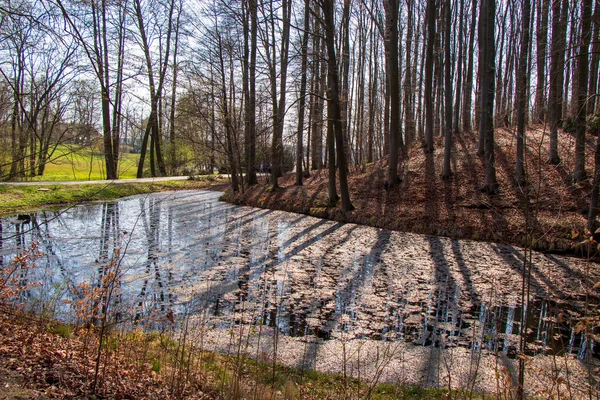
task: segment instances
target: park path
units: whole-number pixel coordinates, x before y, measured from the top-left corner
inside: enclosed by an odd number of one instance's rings
[[[16,182],[0,182],[0,185],[19,186],[60,185],[72,185],[95,184],[112,184],[141,183],[148,183],[170,181],[177,181],[188,180],[189,176],[170,176],[168,177],[135,178],[133,179],[107,180],[88,180],[66,181],[38,181]]]

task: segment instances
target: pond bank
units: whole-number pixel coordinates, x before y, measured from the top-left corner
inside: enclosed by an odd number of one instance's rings
[[[506,160],[516,160],[514,131],[498,128],[496,135],[498,194],[491,196],[481,192],[485,182],[484,160],[475,154],[478,147],[478,136],[471,133],[457,133],[454,137],[455,145],[452,156],[452,179],[442,180],[444,151],[425,154],[418,140],[404,150],[398,172],[401,181],[391,189],[386,188],[387,158],[368,164],[349,168],[348,179],[350,197],[356,210],[342,215],[339,205],[329,206],[328,201],[328,170],[310,170],[310,177],[304,179],[302,186],[295,186],[295,173],[288,173],[279,180],[280,190],[273,192],[264,180],[240,194],[226,193],[225,199],[236,204],[295,212],[338,221],[356,223],[385,229],[520,246],[557,254],[561,253],[586,258],[587,251],[581,252],[591,189],[591,178],[574,185],[569,174],[574,170],[573,152],[567,148],[560,148],[561,165],[548,165],[545,152],[532,151],[527,153],[527,186],[517,185],[514,180],[514,165]],[[546,147],[547,132],[540,126],[528,129],[527,140],[532,150]],[[444,137],[435,136],[435,148],[444,149]],[[562,143],[570,143],[569,135],[560,132]],[[593,171],[593,158],[587,160],[588,171]],[[526,228],[533,240],[526,238]]]
[[[132,195],[164,191],[202,189],[223,190],[227,187],[226,179],[208,177],[195,180],[179,180],[152,179],[109,181],[80,181],[63,183],[59,182],[53,183],[22,182],[18,183],[0,183],[0,216],[22,212],[34,211],[41,208],[58,207],[92,201],[110,200]]]

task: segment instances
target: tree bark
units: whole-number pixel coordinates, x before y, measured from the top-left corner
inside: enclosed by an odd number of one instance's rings
[[[280,78],[279,87],[279,99],[275,116],[273,137],[272,144],[272,189],[276,191],[279,187],[278,180],[282,175],[283,149],[283,132],[286,102],[287,72],[288,65],[289,45],[290,19],[291,13],[291,4],[289,0],[282,0],[282,15],[283,27],[281,39],[280,58],[280,69],[279,74]]]
[[[445,32],[444,35],[444,53],[445,95],[445,138],[444,161],[442,179],[446,180],[450,179],[452,174],[451,167],[452,131],[453,131],[452,116],[452,89],[453,81],[451,75],[451,55],[450,46],[451,42],[450,38],[451,30],[451,7],[450,0],[445,0],[444,5]]]
[[[310,0],[305,0],[304,21],[304,28],[301,51],[301,77],[298,120],[297,135],[296,176],[296,185],[302,185],[303,173],[302,163],[303,161],[303,137],[304,125],[305,103],[307,80],[307,61],[308,37],[310,25]]]
[[[344,213],[355,209],[350,200],[347,176],[347,168],[346,155],[344,151],[343,134],[339,94],[338,68],[336,59],[334,38],[335,34],[334,15],[334,0],[320,0],[320,4],[323,12],[326,35],[325,36],[328,58],[328,83],[329,87],[328,106],[328,110],[331,108],[330,120],[332,120],[334,131],[336,146],[336,152],[340,184],[342,203],[341,211]]]
[[[526,96],[527,92],[527,75],[528,65],[527,65],[530,36],[529,28],[531,9],[530,0],[522,0],[522,32],[516,82],[517,90],[517,156],[515,172],[515,181],[521,186],[525,181],[524,157],[525,127],[526,108],[527,100]]]
[[[495,38],[494,34],[495,18],[495,0],[482,0],[480,13],[479,36],[479,45],[481,58],[480,81],[481,114],[479,128],[484,137],[486,182],[481,191],[491,194],[496,194],[498,190],[498,183],[496,178],[494,146],[494,120],[493,116],[494,108],[495,61]]]
[[[472,16],[469,34],[469,41],[468,56],[467,69],[465,81],[463,106],[462,117],[463,127],[463,131],[468,132],[472,130],[471,118],[472,108],[473,75],[474,47],[477,16],[477,0],[473,0],[472,5]]]
[[[434,115],[432,94],[433,88],[433,61],[434,55],[433,53],[435,37],[435,0],[427,0],[426,14],[427,37],[425,67],[425,83],[424,92],[425,114],[425,151],[428,153],[433,152],[434,148],[433,142],[434,128]]]
[[[598,85],[600,78],[599,74],[600,58],[600,0],[596,0],[595,2],[593,18],[592,47],[588,93],[587,112],[588,117],[596,112],[596,105],[600,103],[597,101],[598,93]]]
[[[399,5],[398,0],[384,0],[383,4],[385,12],[385,36],[384,41],[385,49],[386,71],[389,80],[390,94],[390,133],[389,146],[390,144],[386,188],[392,188],[399,182],[398,173],[398,157],[401,140],[400,139],[400,84],[398,58],[399,54],[398,49],[398,21]]]
[[[535,102],[535,118],[536,122],[543,122],[546,118],[546,109],[545,88],[546,78],[545,74],[546,60],[546,51],[548,39],[548,20],[550,0],[544,0],[540,7],[538,7],[538,20],[536,37],[537,49],[537,78]]]
[[[582,182],[587,176],[585,168],[585,140],[586,132],[587,92],[589,68],[588,54],[591,35],[592,0],[582,0],[581,30],[581,34],[579,50],[577,57],[576,74],[576,79],[573,83],[576,88],[577,98],[573,100],[575,104],[575,134],[576,138],[575,149],[575,169],[573,178],[575,182]]]
[[[464,14],[464,0],[460,0],[459,9],[459,17],[458,48],[457,69],[456,76],[457,80],[456,87],[455,103],[454,107],[453,128],[453,132],[459,132],[460,112],[460,108],[463,72],[464,56],[463,46],[464,40],[464,30],[463,26]]]

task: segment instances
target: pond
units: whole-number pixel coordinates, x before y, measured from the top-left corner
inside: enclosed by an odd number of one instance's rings
[[[83,287],[98,288],[110,272],[119,277],[111,306],[122,324],[159,330],[185,316],[200,315],[210,329],[227,329],[242,325],[267,326],[288,337],[311,337],[318,341],[347,340],[402,341],[412,346],[449,348],[458,347],[515,357],[522,328],[520,299],[522,250],[511,246],[402,233],[320,219],[297,214],[237,206],[219,201],[220,192],[184,191],[134,196],[111,202],[84,204],[64,209],[3,218],[0,222],[0,268],[9,269],[14,258],[35,243],[43,254],[35,257],[35,267],[19,271],[18,281],[25,289],[18,300],[68,320],[76,320],[75,305],[84,295]],[[598,280],[583,260],[533,253],[532,292],[526,337],[528,354],[570,354],[580,359],[590,355],[598,357],[600,346],[575,327],[587,307],[581,287]]]

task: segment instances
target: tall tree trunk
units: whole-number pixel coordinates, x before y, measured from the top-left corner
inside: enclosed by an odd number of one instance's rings
[[[237,193],[239,190],[239,186],[237,166],[234,152],[232,119],[229,111],[226,78],[226,74],[222,40],[217,28],[218,43],[219,47],[218,52],[221,83],[221,111],[223,118],[227,153],[230,169],[230,173],[233,192]]]
[[[323,103],[325,81],[326,75],[324,75],[325,69],[322,70],[321,53],[320,18],[315,18],[313,30],[314,31],[313,42],[313,74],[314,92],[312,96],[313,100],[311,110],[312,117],[311,140],[311,147],[312,151],[311,158],[311,170],[317,170],[323,167],[323,152],[322,121],[324,101]]]
[[[279,188],[278,180],[282,175],[283,149],[283,132],[286,102],[287,72],[288,65],[289,45],[290,20],[292,7],[289,0],[282,0],[282,15],[283,27],[281,39],[280,58],[280,67],[279,98],[275,120],[272,144],[272,189],[275,190]]]
[[[245,32],[244,39],[244,87],[245,105],[244,112],[245,116],[244,121],[246,169],[246,178],[248,186],[253,185],[258,183],[256,173],[256,95],[255,91],[256,73],[257,37],[257,7],[256,0],[247,0],[247,15],[244,19],[244,28]],[[247,42],[250,38],[250,43]]]
[[[333,115],[332,107],[328,105],[327,110],[327,121],[326,146],[327,156],[328,180],[328,202],[331,207],[338,203],[339,197],[337,193],[336,182],[337,179],[336,174],[336,165],[335,142]]]
[[[168,26],[166,34],[166,44],[164,56],[161,54],[159,75],[158,80],[158,86],[155,85],[153,66],[151,56],[150,44],[146,32],[146,28],[142,12],[140,0],[134,0],[134,7],[136,15],[136,19],[140,35],[140,43],[145,58],[150,96],[150,116],[148,120],[149,128],[146,129],[145,136],[151,134],[151,166],[154,155],[158,166],[158,173],[163,176],[166,175],[166,168],[162,154],[161,145],[161,137],[159,121],[159,102],[162,95],[162,90],[170,56],[171,37],[173,24],[174,0],[170,0],[169,7]],[[142,148],[138,165],[137,178],[142,177],[145,152]],[[153,177],[157,172],[151,168]],[[147,138],[143,138],[143,142],[147,142]]]
[[[575,107],[575,134],[576,138],[575,149],[575,161],[574,182],[582,182],[587,176],[585,168],[585,150],[587,99],[587,92],[589,69],[589,45],[591,37],[591,28],[592,0],[582,0],[581,30],[581,34],[579,50],[577,57],[576,74],[576,79],[573,83],[576,88],[577,98],[573,100]]]
[[[599,73],[600,59],[600,0],[596,0],[595,2],[593,18],[592,47],[588,93],[587,112],[588,117],[596,112],[596,105],[600,103],[597,101],[598,93],[598,83],[600,79]]]
[[[495,38],[494,34],[495,20],[495,11],[496,7],[495,0],[482,0],[480,13],[479,34],[479,43],[481,64],[480,73],[480,84],[481,112],[479,128],[482,133],[484,138],[485,157],[486,175],[485,185],[481,190],[489,194],[496,194],[498,190],[498,183],[496,178],[494,146],[494,120],[493,116],[494,108],[495,59]]]
[[[463,72],[464,56],[463,46],[464,40],[464,0],[460,0],[459,9],[459,18],[458,49],[457,70],[456,75],[457,79],[453,123],[453,132],[459,132],[460,112],[460,108]]]
[[[548,163],[556,165],[560,163],[560,158],[558,152],[558,127],[560,123],[560,114],[561,106],[559,98],[563,89],[562,75],[560,69],[564,62],[564,49],[565,41],[564,37],[565,33],[561,21],[561,6],[561,1],[557,0],[552,2],[552,32],[550,69],[549,84],[549,105],[548,109],[549,129],[549,155]]]
[[[384,41],[385,49],[386,71],[390,84],[390,136],[389,145],[390,145],[386,187],[391,188],[395,186],[399,180],[398,175],[398,156],[401,143],[400,134],[400,84],[398,59],[399,55],[398,48],[398,21],[399,5],[398,0],[384,0],[383,4],[385,12],[385,36]]]
[[[425,134],[425,150],[428,154],[434,150],[433,140],[434,130],[434,116],[432,92],[433,90],[433,64],[434,53],[433,53],[435,37],[435,0],[427,0],[426,13],[427,38],[425,66],[425,85],[424,92],[425,114],[425,123],[426,127]]]
[[[113,109],[112,134],[112,143],[113,149],[112,153],[114,168],[118,179],[118,165],[120,141],[120,136],[122,121],[122,100],[124,57],[125,59],[126,19],[127,12],[126,8],[127,2],[125,1],[121,6],[119,10],[118,46],[118,52],[117,71]]]
[[[369,78],[370,82],[369,107],[369,117],[367,139],[367,163],[372,163],[374,160],[373,150],[375,137],[375,130],[376,108],[378,88],[378,42],[376,38],[374,26],[372,22],[371,31],[371,50],[369,58]]]
[[[563,90],[567,90],[564,85],[565,75],[565,68],[566,64],[565,60],[566,50],[566,44],[567,26],[569,11],[569,5],[568,0],[562,0],[561,4],[558,8],[560,14],[558,22],[557,36],[559,40],[559,45],[558,50],[561,54],[558,58],[557,77],[557,82],[559,91],[557,93],[557,120],[559,125],[562,125],[563,119],[563,102],[564,95]],[[552,4],[552,5],[554,9],[554,4]],[[554,39],[554,32],[553,37]]]
[[[517,70],[517,80],[516,84],[517,88],[517,156],[515,174],[515,181],[520,185],[525,182],[524,156],[525,128],[525,121],[527,101],[526,95],[527,93],[527,77],[528,65],[527,65],[530,36],[529,28],[531,9],[530,0],[522,0],[522,32],[518,65]]]
[[[412,63],[416,62],[412,54],[412,47],[414,24],[414,7],[413,0],[407,0],[407,25],[406,48],[406,64],[404,84],[404,99],[405,121],[405,135],[407,144],[411,143],[415,138],[416,133],[415,130],[416,125],[415,122],[413,98],[413,76]]]
[[[475,35],[477,16],[477,0],[473,0],[471,13],[472,13],[469,37],[467,71],[465,81],[463,107],[462,117],[463,127],[463,131],[470,132],[472,129],[471,117],[472,113],[472,103],[473,81],[474,46],[475,40]]]
[[[535,118],[536,122],[543,122],[546,118],[546,110],[545,87],[546,79],[545,75],[546,59],[546,51],[548,39],[548,20],[550,0],[543,0],[541,7],[538,7],[537,31],[536,35],[537,51],[537,79],[535,101]]]
[[[450,38],[451,32],[451,7],[450,0],[444,0],[444,17],[445,21],[444,28],[444,53],[445,95],[445,139],[444,162],[442,177],[442,179],[449,180],[452,174],[451,167],[452,132],[453,130],[452,117],[452,86],[453,82],[451,74],[451,53],[450,48],[451,42]]]
[[[177,58],[179,45],[180,20],[182,9],[182,2],[180,2],[179,9],[176,19],[173,58],[173,69],[171,95],[170,122],[169,133],[171,168],[171,174],[177,173],[178,164],[177,159],[176,144],[175,139],[176,135],[176,131],[175,127],[176,123],[175,116],[176,118],[177,92],[178,64]]]
[[[310,17],[310,0],[305,0],[304,21],[304,29],[302,41],[301,56],[301,77],[298,120],[297,135],[296,178],[296,185],[302,185],[303,171],[302,165],[303,155],[303,137],[304,125],[305,103],[307,80],[307,55]]]
[[[341,111],[344,148],[345,155],[350,156],[350,126],[351,116],[350,118],[351,106],[350,97],[353,93],[349,83],[350,73],[350,0],[343,0],[342,17],[340,22],[341,40],[341,58],[339,67],[340,81],[340,107]]]
[[[118,179],[117,170],[114,165],[117,165],[117,159],[114,153],[114,148],[113,138],[111,130],[110,109],[109,76],[109,51],[108,44],[106,0],[102,0],[101,5],[102,9],[98,19],[102,21],[101,26],[101,37],[100,41],[102,48],[102,55],[99,54],[99,65],[102,66],[102,73],[99,68],[99,74],[103,75],[104,83],[101,88],[102,94],[102,106],[105,160],[106,166],[107,179]]]
[[[328,73],[329,97],[328,108],[331,108],[331,120],[333,121],[336,146],[337,161],[339,174],[342,203],[341,211],[344,213],[354,209],[350,199],[347,177],[347,168],[346,155],[344,151],[343,134],[339,94],[338,68],[336,59],[334,38],[335,34],[334,13],[334,0],[320,0],[320,4],[323,11],[326,35],[325,36],[328,58]]]

